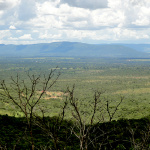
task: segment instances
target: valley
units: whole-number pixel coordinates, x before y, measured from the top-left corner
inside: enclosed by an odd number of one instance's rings
[[[103,93],[101,97],[104,104],[107,100],[110,101],[111,106],[112,110],[113,110],[119,101],[121,96],[125,98],[122,103],[119,107],[113,119],[125,118],[130,119],[140,119],[138,118],[149,116],[149,111],[150,107],[149,103],[150,97],[150,76],[149,59],[145,59],[145,61],[141,61],[141,59],[127,59],[94,58],[76,57],[42,57],[38,58],[1,58],[0,61],[1,62],[0,69],[1,74],[0,75],[1,80],[5,80],[9,87],[11,80],[11,76],[15,78],[17,74],[20,76],[21,80],[23,80],[29,85],[29,79],[27,75],[27,71],[31,74],[38,75],[46,75],[52,70],[56,68],[55,76],[60,73],[58,80],[46,94],[45,96],[41,98],[40,105],[47,110],[46,112],[46,116],[53,116],[57,115],[60,111],[61,106],[66,98],[67,94],[65,94],[68,88],[72,88],[75,84],[75,97],[78,98],[79,104],[81,101],[81,109],[87,112],[86,113],[89,118],[92,108],[88,109],[88,111],[84,105],[88,106],[88,105],[93,103],[93,96],[95,91],[100,91]],[[3,98],[0,103],[1,103],[0,114],[7,114],[13,116],[22,116],[18,109],[9,102],[3,102]],[[71,118],[71,114],[70,110],[66,110],[68,111],[66,118]],[[37,94],[43,88],[38,85],[37,90]],[[108,116],[106,114],[106,122]],[[37,113],[40,110],[36,109]],[[102,113],[107,114],[106,111]]]

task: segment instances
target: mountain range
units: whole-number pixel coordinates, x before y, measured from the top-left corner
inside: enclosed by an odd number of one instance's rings
[[[42,57],[50,56],[69,57],[95,57],[107,57],[126,58],[149,58],[150,56],[149,51],[150,53],[150,44],[90,44],[75,42],[55,42],[51,43],[43,43],[37,44],[21,45],[17,45],[9,44],[11,45],[0,44],[0,56],[5,56],[12,57],[10,56],[17,57],[33,57],[33,56],[37,57],[41,56]]]

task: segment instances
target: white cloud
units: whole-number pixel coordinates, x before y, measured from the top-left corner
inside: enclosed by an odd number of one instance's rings
[[[43,35],[42,32],[39,36],[40,39],[60,39],[62,35],[60,34],[53,34],[49,33],[46,31]]]
[[[11,29],[15,29],[17,28],[13,25],[12,25],[8,28]]]
[[[108,9],[104,10],[99,10],[92,12],[92,22],[91,22],[93,25],[93,27],[105,27],[103,26],[109,27],[118,26],[118,24],[122,23],[124,20],[124,14],[119,10],[112,11],[111,9]]]
[[[150,9],[145,7],[141,7],[139,13],[138,11],[138,16],[135,21],[132,22],[132,24],[134,24],[138,26],[146,26],[150,25]]]
[[[10,31],[8,30],[0,30],[0,36],[1,34],[0,39],[2,39],[9,38],[11,35]]]
[[[0,39],[6,43],[11,42],[36,43],[44,41],[45,42],[56,41],[61,40],[82,41],[86,42],[93,41],[97,42],[106,41],[129,41],[127,40],[133,41],[137,40],[137,41],[150,39],[150,0],[84,0],[0,0],[0,30],[4,32],[4,35]],[[7,34],[3,31],[6,30]]]
[[[19,7],[18,14],[18,18],[21,20],[27,21],[35,17],[36,17],[36,5],[35,0],[21,0]]]
[[[21,0],[0,0],[0,29],[9,29],[9,25],[10,26],[12,21],[14,22],[16,21],[15,16],[16,18],[15,14],[16,8],[20,1]],[[14,24],[13,22],[12,24]]]
[[[70,5],[71,6],[83,8],[91,9],[95,9],[106,8],[107,6],[108,1],[106,0],[85,0],[87,1],[83,0],[61,0],[61,3],[66,3]]]
[[[113,30],[114,36],[115,34],[114,38],[119,41],[120,40],[125,40],[123,41],[128,40],[132,40],[139,39],[137,40],[142,39],[146,39],[150,38],[150,33],[149,36],[146,32],[146,30],[135,30],[131,29],[133,30],[129,29],[124,29],[118,28],[114,28]]]
[[[17,2],[18,4],[19,0],[0,0],[0,10],[6,10],[12,8],[17,5]]]
[[[19,39],[24,40],[31,40],[32,39],[31,34],[24,34],[23,36],[19,37]]]
[[[22,31],[20,30],[16,30],[16,33],[22,33]]]
[[[7,39],[11,40],[15,41],[19,39],[18,38],[11,37]]]
[[[150,32],[149,33],[148,35],[147,30],[137,30],[139,31],[128,29],[116,28],[112,29],[108,28],[107,29],[99,30],[96,31],[92,30],[91,31],[87,30],[69,30],[69,32],[65,31],[63,32],[66,33],[66,39],[74,39],[75,41],[80,40],[85,42],[88,41],[90,43],[98,43],[104,41],[117,42],[122,41],[126,42],[127,41],[131,43],[133,41],[135,42],[136,40],[140,41],[141,40],[146,40],[150,38]],[[150,29],[148,30],[150,31]]]
[[[121,25],[125,27],[135,27],[135,26],[137,27],[150,25],[149,23],[150,13],[150,1],[144,0],[128,0],[124,1],[122,0],[118,0],[112,1],[114,0],[109,0],[109,6],[113,12],[116,10],[120,10],[124,15],[124,21],[122,21]]]
[[[33,30],[34,33],[38,33],[40,31],[36,30]]]
[[[58,15],[58,11],[59,11],[58,7],[56,7],[58,3],[58,1],[56,0],[55,2],[51,1],[46,1],[43,3],[38,3],[36,4],[37,8],[37,11],[38,15]]]

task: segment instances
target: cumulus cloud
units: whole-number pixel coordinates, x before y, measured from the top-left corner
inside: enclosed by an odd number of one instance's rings
[[[81,41],[85,42],[96,41],[109,41],[114,40],[115,42],[121,40],[134,39],[138,40],[142,39],[145,40],[150,38],[150,1],[148,0],[83,0],[0,0],[0,30],[7,30],[8,35],[2,36],[2,39],[5,39],[5,42],[9,41],[20,42],[33,42],[37,43],[42,41],[47,42],[60,40]]]
[[[52,34],[44,33],[46,34],[42,34],[38,37],[41,39],[61,39],[59,38],[63,35],[59,34]]]
[[[36,5],[35,0],[21,0],[19,7],[18,13],[18,17],[20,20],[27,21],[35,17],[36,17]]]
[[[121,25],[124,27],[135,28],[133,27],[138,27],[149,26],[150,24],[149,17],[150,19],[150,9],[149,11],[150,5],[150,1],[144,0],[125,0],[127,1],[115,0],[116,1],[109,0],[109,6],[113,12],[116,10],[120,10],[124,15],[124,20],[123,20]]]
[[[17,28],[13,25],[12,25],[8,28],[11,29],[15,29]]]
[[[24,34],[24,35],[19,37],[19,39],[24,40],[28,40],[32,39],[31,34]]]
[[[49,14],[54,15],[59,15],[57,14],[58,12],[58,8],[57,8],[55,3],[48,1],[43,2],[45,3],[37,3],[37,13],[40,15],[51,15]]]
[[[14,40],[18,40],[18,38],[11,37],[7,39],[11,40],[14,41]]]
[[[0,10],[6,10],[12,8],[16,5],[18,5],[16,4],[20,1],[18,0],[0,0]]]
[[[111,9],[107,9],[105,10],[98,10],[91,13],[91,23],[93,27],[94,30],[94,28],[98,29],[112,27],[110,28],[115,27],[117,26],[123,22],[124,22],[124,14],[119,10],[112,11]]]
[[[95,9],[106,8],[107,6],[108,1],[106,0],[85,0],[87,1],[83,0],[61,0],[61,3],[66,3],[70,5],[70,6],[83,8],[90,9]]]
[[[0,23],[0,25],[3,25],[2,28],[3,29],[8,29],[10,25],[11,20],[12,21],[16,22],[14,20],[16,8],[19,3],[20,0],[0,0],[0,20],[1,18]],[[1,26],[0,27],[1,29]]]
[[[0,39],[5,39],[11,36],[11,34],[9,30],[0,30],[0,36],[1,34]]]

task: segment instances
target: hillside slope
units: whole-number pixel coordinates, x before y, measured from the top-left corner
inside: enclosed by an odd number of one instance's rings
[[[69,56],[88,57],[116,57],[125,58],[130,57],[134,58],[143,57],[149,57],[148,53],[135,50],[135,49],[125,45],[113,44],[102,44],[104,45],[89,44],[73,42],[54,42],[52,43],[35,44],[25,45],[8,45],[0,44],[0,55],[3,56],[18,56],[27,57],[32,56],[30,57],[37,56],[67,56],[65,57]]]

